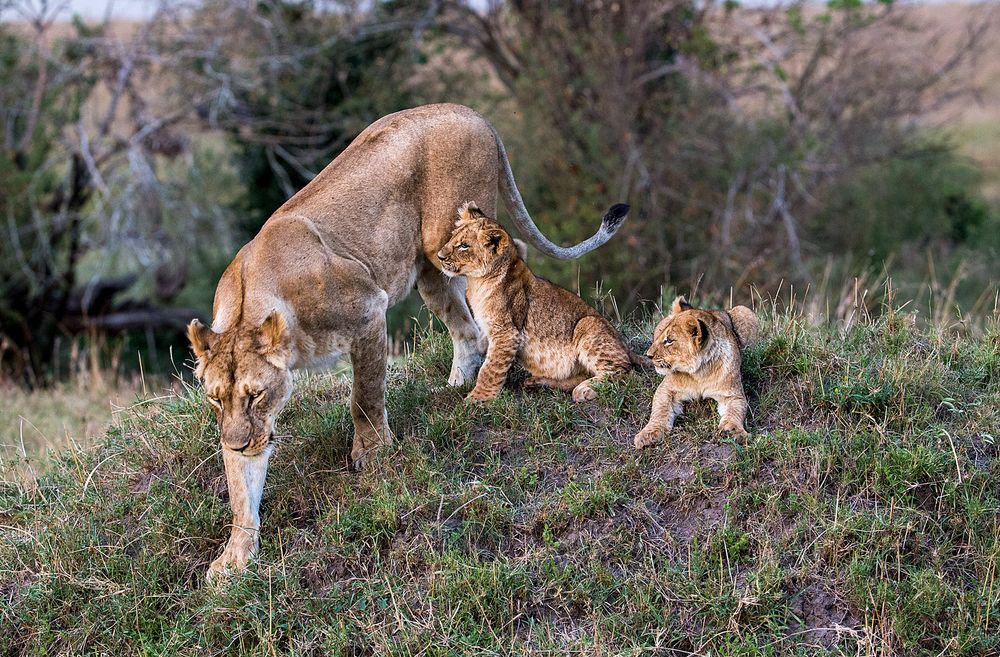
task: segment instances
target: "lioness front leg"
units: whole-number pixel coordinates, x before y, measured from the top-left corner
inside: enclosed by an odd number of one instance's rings
[[[658,443],[664,435],[672,429],[677,416],[681,414],[683,406],[669,382],[669,375],[662,380],[653,397],[650,419],[646,425],[634,438],[634,446],[640,449]]]
[[[249,560],[256,555],[259,547],[259,535],[260,525],[259,510],[271,448],[266,448],[262,453],[252,456],[245,456],[241,453],[224,447],[222,451],[231,507],[233,514],[230,537],[221,555],[210,564],[206,577],[210,583],[216,581],[228,572],[238,572],[245,569]]]
[[[417,281],[418,290],[427,307],[446,325],[453,343],[453,359],[448,381],[449,385],[460,386],[473,379],[482,359],[480,354],[486,351],[480,347],[483,340],[472,317],[465,299],[466,280],[460,277],[447,280],[439,270],[427,263],[421,271]]]
[[[387,357],[387,339],[384,313],[378,316],[352,341],[351,356],[353,375],[351,409],[355,432],[351,457],[355,467],[361,467],[365,457],[369,451],[392,443],[392,437],[389,430],[385,405],[385,381]]]
[[[517,351],[517,342],[515,333],[511,330],[505,330],[501,327],[499,331],[491,332],[486,358],[480,370],[474,387],[466,399],[473,401],[486,401],[494,399],[498,396],[503,386],[508,372],[516,357]]]
[[[738,436],[747,436],[748,434],[744,427],[745,417],[748,406],[745,396],[741,393],[735,393],[717,399],[720,418],[720,422],[719,426],[720,430],[731,433]]]

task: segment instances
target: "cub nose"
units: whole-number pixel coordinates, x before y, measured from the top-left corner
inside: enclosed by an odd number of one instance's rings
[[[645,355],[650,358],[652,358],[654,355],[653,350],[651,347],[646,353]]]
[[[441,253],[443,252],[439,251],[437,254],[437,258],[442,261],[445,260],[446,256]]]

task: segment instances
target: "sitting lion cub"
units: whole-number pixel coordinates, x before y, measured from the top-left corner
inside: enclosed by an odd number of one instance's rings
[[[593,383],[627,373],[637,357],[630,353],[610,323],[578,296],[550,282],[533,275],[513,241],[500,225],[484,215],[474,203],[462,205],[452,237],[437,255],[447,276],[466,276],[468,284],[466,297],[478,325],[488,341],[485,359],[468,399],[476,401],[492,400],[499,395],[512,362],[518,357],[531,376],[525,383],[526,387],[552,387],[572,392],[573,401],[579,402],[596,399]],[[607,213],[621,219],[628,212],[628,205],[615,205]]]
[[[747,403],[741,380],[741,353],[744,347],[757,338],[758,321],[753,311],[745,306],[737,306],[729,311],[707,311],[694,308],[681,296],[672,303],[671,313],[661,321],[655,329],[653,342],[646,355],[651,358],[657,372],[665,376],[655,393],[649,422],[634,438],[635,447],[642,448],[657,443],[672,427],[677,416],[681,414],[683,402],[703,398],[711,398],[717,402],[721,419],[719,429],[743,436],[747,435],[744,425]]]

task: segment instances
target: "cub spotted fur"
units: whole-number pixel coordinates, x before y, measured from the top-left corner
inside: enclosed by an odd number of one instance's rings
[[[649,423],[634,437],[635,447],[642,448],[657,443],[673,426],[675,420],[682,412],[683,402],[703,398],[713,399],[717,402],[721,419],[719,429],[741,435],[747,435],[744,425],[747,403],[741,380],[741,351],[757,338],[758,320],[752,310],[744,306],[737,306],[729,311],[707,311],[694,308],[681,296],[673,302],[671,312],[656,327],[652,344],[647,354],[652,360],[657,372],[665,376],[655,392]]]
[[[531,376],[525,383],[526,387],[552,387],[572,392],[573,401],[581,402],[597,398],[592,385],[606,378],[624,375],[631,367],[634,359],[610,323],[578,296],[548,281],[534,276],[506,231],[470,201],[459,208],[459,219],[450,240],[437,254],[443,272],[449,276],[465,276],[467,281],[466,297],[476,322],[487,339],[486,357],[468,399],[478,401],[492,400],[500,393],[508,371],[517,357]],[[628,206],[619,203],[609,210],[608,216],[619,221],[627,214]]]

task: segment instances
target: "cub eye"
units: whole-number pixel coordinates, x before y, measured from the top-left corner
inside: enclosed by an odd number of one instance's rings
[[[221,409],[223,404],[219,398],[212,395],[207,395],[208,401],[215,406]]]
[[[261,391],[252,391],[248,393],[248,397],[251,401],[255,401],[260,398],[263,394],[263,392]]]
[[[667,346],[671,345],[674,342],[672,338],[666,337],[663,340],[663,345]]]
[[[463,242],[458,245],[457,249],[461,251],[464,251],[469,249],[469,245]]]

